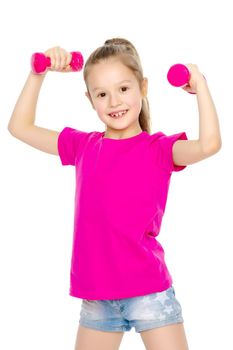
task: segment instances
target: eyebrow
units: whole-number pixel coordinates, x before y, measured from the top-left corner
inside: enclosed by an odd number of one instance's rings
[[[131,83],[133,81],[129,80],[125,80],[121,81],[117,84],[115,85],[123,84],[121,83],[127,82]],[[97,87],[92,90],[93,92],[99,89],[105,89],[102,87]]]

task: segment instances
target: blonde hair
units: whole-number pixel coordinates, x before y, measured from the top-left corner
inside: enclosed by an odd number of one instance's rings
[[[141,89],[143,78],[143,71],[138,53],[132,43],[125,39],[121,38],[113,38],[105,41],[104,45],[99,47],[95,51],[94,50],[86,61],[84,66],[83,75],[86,86],[87,86],[87,78],[90,71],[92,65],[99,63],[101,60],[113,57],[117,57],[121,63],[122,63],[131,70],[134,74]],[[145,95],[142,100],[142,107],[139,116],[139,123],[142,130],[151,133],[151,123],[149,105],[149,101]]]

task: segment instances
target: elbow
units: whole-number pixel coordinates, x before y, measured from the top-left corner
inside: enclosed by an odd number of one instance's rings
[[[222,146],[222,141],[220,137],[216,142],[215,141],[212,147],[214,153],[215,153],[219,152]]]
[[[218,142],[209,143],[208,145],[209,146],[203,147],[203,153],[208,156],[209,156],[213,155],[220,151],[221,147],[222,147],[222,143],[220,139]]]
[[[15,124],[16,123],[14,123],[10,121],[9,122],[7,128],[10,133],[10,134],[14,136],[16,132],[17,128]]]
[[[9,132],[13,137],[17,137],[16,134],[17,136],[16,130],[12,125],[8,124],[8,128],[7,128]]]
[[[12,135],[12,129],[9,123],[7,128],[8,130]]]
[[[14,132],[12,127],[9,123],[7,128],[11,135],[14,136]]]

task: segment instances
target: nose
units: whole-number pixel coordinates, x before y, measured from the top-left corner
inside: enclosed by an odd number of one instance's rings
[[[109,103],[110,101],[110,106],[113,107],[114,107],[120,104],[120,101],[118,96],[116,95],[118,94],[112,94],[110,95],[110,99]]]

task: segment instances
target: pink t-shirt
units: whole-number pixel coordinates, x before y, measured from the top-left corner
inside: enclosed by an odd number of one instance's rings
[[[172,172],[182,170],[186,166],[177,166],[173,163],[172,152],[172,146],[177,139],[187,140],[186,132],[183,132],[168,136],[161,132],[157,132],[153,134],[143,131],[132,137],[118,140],[104,137],[104,132],[86,132],[66,127],[60,133],[58,139],[58,151],[62,165],[75,165],[76,179],[73,243],[70,276],[70,295],[79,298],[93,300],[108,299],[118,299],[145,295],[151,293],[163,291],[171,286],[173,281],[166,265],[162,246],[155,238],[159,233],[167,199],[168,191]]]

